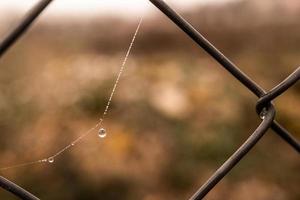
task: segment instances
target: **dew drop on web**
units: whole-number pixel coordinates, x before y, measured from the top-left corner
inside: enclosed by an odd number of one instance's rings
[[[106,136],[107,134],[105,129],[104,128],[100,128],[98,132],[98,136],[101,138],[107,137]]]
[[[54,158],[53,157],[49,157],[48,160],[49,163],[54,163]]]

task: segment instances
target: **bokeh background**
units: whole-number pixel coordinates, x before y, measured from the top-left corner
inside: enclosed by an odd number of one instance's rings
[[[59,150],[96,123],[104,109],[122,61],[141,14],[146,16],[104,125],[108,133],[106,139],[100,139],[95,131],[71,150],[56,159],[53,164],[42,164],[2,171],[2,175],[14,181],[42,199],[70,199],[139,200],[188,199],[197,189],[246,139],[261,121],[254,110],[257,98],[246,89],[197,46],[152,5],[145,0],[112,1],[70,1],[58,0],[53,2],[29,30],[9,51],[0,61],[0,168],[47,157]],[[269,0],[195,1],[167,0],[177,10],[244,71],[267,90],[271,89],[299,66],[300,44],[300,2],[296,0]],[[300,200],[300,164],[299,155],[270,130],[255,147],[208,195],[206,199],[259,200]],[[300,88],[298,84],[276,100],[277,118],[295,137],[300,138]],[[1,39],[15,26],[25,13],[36,1],[14,1],[0,2],[0,33]],[[10,193],[0,190],[0,199],[16,199]]]

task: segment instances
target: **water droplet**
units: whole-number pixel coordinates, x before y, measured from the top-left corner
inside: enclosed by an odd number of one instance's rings
[[[260,118],[263,119],[265,119],[265,117],[267,113],[267,109],[265,108],[264,107],[260,114]]]
[[[49,160],[45,159],[42,159],[41,162],[47,162]]]
[[[54,161],[54,157],[49,157],[48,160],[49,163],[53,163]]]
[[[74,146],[75,144],[76,143],[71,143],[71,146]]]
[[[107,134],[105,129],[104,128],[100,128],[98,132],[98,136],[101,138],[107,137],[106,136]]]

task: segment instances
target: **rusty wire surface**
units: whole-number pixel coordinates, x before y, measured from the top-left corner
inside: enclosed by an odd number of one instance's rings
[[[255,145],[263,136],[267,130],[271,129],[276,133],[293,148],[300,154],[300,143],[297,139],[275,120],[276,110],[271,101],[277,98],[292,86],[297,83],[300,78],[300,66],[289,76],[271,90],[267,92],[249,77],[239,68],[215,47],[190,24],[182,17],[162,0],[149,0],[192,39],[196,43],[218,62],[223,67],[238,80],[249,90],[257,96],[258,100],[256,104],[256,110],[262,121],[256,129],[242,145],[224,163],[198,190],[190,199],[195,200],[203,199],[230,171]],[[39,15],[52,1],[50,0],[42,0],[33,7],[24,18],[21,22],[0,44],[0,57],[15,43],[20,36],[22,36],[32,23]],[[0,177],[0,186],[4,189],[14,194],[21,199],[36,200],[38,198],[26,191],[26,190],[2,177]]]

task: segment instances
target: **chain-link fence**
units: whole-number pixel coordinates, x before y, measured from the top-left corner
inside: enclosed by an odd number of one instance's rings
[[[256,129],[242,145],[224,163],[199,189],[190,199],[193,200],[203,199],[209,191],[213,189],[219,181],[223,179],[230,171],[256,144],[270,128],[299,153],[300,153],[300,142],[295,138],[282,126],[275,119],[275,108],[271,101],[279,96],[296,83],[300,78],[300,66],[289,76],[271,90],[267,92],[263,90],[260,86],[244,73],[231,61],[216,48],[191,25],[182,17],[177,13],[162,0],[149,0],[181,29],[196,43],[218,62],[223,67],[238,80],[249,90],[259,98],[256,104],[256,110],[262,121]],[[3,41],[0,45],[0,58],[27,29],[30,25],[39,15],[52,1],[50,0],[42,0],[33,8],[23,20]],[[23,199],[39,199],[22,188],[4,178],[0,177],[0,186],[10,192]]]

